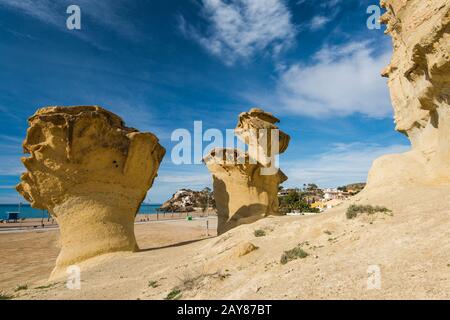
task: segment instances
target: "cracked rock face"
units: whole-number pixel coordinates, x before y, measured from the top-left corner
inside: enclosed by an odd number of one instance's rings
[[[388,184],[401,186],[416,185],[437,185],[450,183],[450,112],[449,108],[450,90],[450,2],[446,0],[425,1],[421,0],[384,0],[380,2],[387,11],[380,20],[387,25],[387,32],[393,39],[393,53],[391,62],[382,73],[388,80],[395,117],[396,130],[405,134],[411,141],[412,149],[408,153],[385,156],[375,161],[369,175],[367,188],[379,187]]]
[[[61,251],[56,264],[57,268],[71,265],[101,254],[119,251],[133,251],[137,249],[134,231],[134,219],[140,204],[144,199],[155,178],[165,150],[158,142],[157,137],[150,133],[142,133],[132,128],[126,127],[120,117],[100,107],[94,106],[80,106],[76,107],[49,107],[38,110],[29,120],[29,128],[23,145],[24,151],[30,155],[21,159],[28,172],[23,174],[17,189],[31,204],[34,208],[47,209],[60,225]]]
[[[278,206],[278,186],[287,179],[283,172],[273,165],[273,156],[283,152],[287,149],[290,139],[288,135],[280,131],[274,136],[270,133],[272,129],[279,130],[274,124],[278,122],[276,118],[260,109],[255,108],[246,113],[242,113],[239,117],[239,122],[235,131],[236,135],[243,141],[249,145],[249,153],[236,149],[214,149],[204,160],[213,177],[214,196],[218,214],[218,235],[242,224],[251,223],[270,215],[279,215]],[[256,135],[259,139],[268,133],[266,143],[260,143],[265,140],[252,140]],[[279,149],[273,146],[278,143]],[[255,148],[250,148],[253,142]],[[271,140],[277,138],[276,143]],[[264,129],[261,133],[260,129]]]

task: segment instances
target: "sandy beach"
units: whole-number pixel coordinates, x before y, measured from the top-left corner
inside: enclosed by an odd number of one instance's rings
[[[0,231],[0,291],[14,291],[17,286],[24,285],[32,286],[36,282],[46,281],[52,270],[60,249],[58,245],[59,230],[56,225],[46,225],[46,229],[42,230]],[[207,238],[216,234],[216,220],[215,216],[200,218],[196,218],[192,221],[180,219],[183,214],[166,214],[165,220],[156,221],[156,215],[138,215],[136,219],[135,231],[138,244],[141,250],[146,250],[180,244]],[[38,219],[30,219],[29,225],[36,223]],[[138,222],[146,218],[153,219],[149,222]],[[208,237],[206,230],[206,221],[209,221]],[[160,215],[160,219],[164,219],[164,215]]]
[[[16,222],[5,223],[0,223],[0,234],[4,232],[13,231],[11,232],[20,231],[39,230],[49,228],[58,228],[56,220],[51,218],[47,219],[35,218],[25,218],[27,219],[19,220]],[[185,219],[189,216],[196,217],[205,217],[215,215],[215,213],[213,210],[209,210],[205,212],[200,211],[188,212],[170,212],[155,214],[140,214],[136,215],[135,220],[136,223],[144,222],[159,221],[179,219]]]

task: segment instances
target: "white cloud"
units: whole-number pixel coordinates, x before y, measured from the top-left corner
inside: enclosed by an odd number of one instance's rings
[[[212,54],[221,57],[228,64],[232,64],[239,58],[248,59],[257,52],[266,50],[275,55],[291,45],[294,40],[296,33],[295,27],[291,21],[291,15],[284,0],[232,0],[228,1],[220,0],[202,0],[202,12],[209,25],[205,30],[201,31],[188,24],[183,17],[180,17],[180,28],[183,33],[197,42]]]
[[[325,0],[327,1],[323,1],[321,5],[322,7],[326,7],[329,8],[334,7],[341,3],[342,0]]]
[[[294,64],[281,71],[277,84],[275,101],[270,102],[282,107],[285,111],[315,117],[323,117],[346,116],[355,113],[360,113],[372,117],[385,117],[391,113],[391,107],[388,89],[385,81],[380,75],[382,68],[389,62],[390,50],[385,50],[382,54],[374,55],[374,43],[366,41],[367,42],[352,42],[339,46],[325,46],[315,55],[313,63],[308,65]]]
[[[312,31],[314,31],[318,30],[322,28],[332,20],[330,17],[322,16],[323,15],[319,15],[314,17],[313,18],[311,21],[309,26]]]
[[[334,144],[331,150],[308,159],[301,159],[301,160],[281,162],[280,166],[289,178],[285,185],[290,186],[298,186],[304,183],[314,182],[323,187],[333,187],[346,184],[366,181],[368,172],[371,167],[373,161],[384,154],[401,153],[407,151],[410,147],[406,145],[401,145],[397,144],[388,146],[381,146],[377,144],[351,143],[349,144]]]
[[[296,5],[302,5],[306,3],[308,3],[312,5],[319,5],[320,7],[325,8],[330,8],[335,7],[343,0],[324,0],[320,1],[320,4],[317,4],[317,2],[316,0],[312,1],[308,0],[298,0],[296,3]]]
[[[19,10],[24,13],[31,16],[48,23],[53,24],[57,24],[58,20],[58,15],[55,14],[57,5],[55,1],[47,0],[3,0],[0,4],[4,6]]]
[[[94,1],[88,0],[77,0],[75,4],[81,7],[82,21],[82,30],[87,30],[83,28],[84,22],[83,17],[88,16],[93,23],[106,27],[123,36],[132,38],[136,36],[137,32],[133,24],[121,18],[120,13],[122,9],[129,5],[128,1],[122,0],[111,1],[101,0]],[[68,16],[66,10],[69,5],[74,4],[72,0],[62,0],[58,1],[50,0],[1,0],[0,5],[5,7],[19,11],[51,25],[58,27],[59,29],[66,30],[66,20]],[[85,32],[71,32],[75,35],[84,40],[88,40]]]

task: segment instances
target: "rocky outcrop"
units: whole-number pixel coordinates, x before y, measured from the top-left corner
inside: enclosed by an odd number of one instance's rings
[[[239,120],[236,128],[235,133],[238,138],[249,146],[248,151],[250,159],[256,160],[259,163],[266,167],[270,165],[275,155],[285,152],[289,144],[290,138],[287,134],[279,130],[275,124],[280,121],[270,113],[265,112],[258,108],[252,108],[249,112],[241,113],[239,116]],[[271,135],[275,133],[276,137]]]
[[[172,197],[161,206],[160,210],[166,212],[190,212],[195,211],[196,208],[204,209],[205,210],[209,208],[214,207],[214,198],[213,194],[209,188],[206,188],[201,191],[195,191],[188,189],[181,189],[176,192]]]
[[[275,166],[275,156],[286,150],[289,143],[289,136],[282,132],[273,124],[279,121],[269,113],[264,112],[263,110],[254,108],[247,113],[242,113],[239,118],[239,122],[235,132],[237,136],[249,145],[249,153],[235,149],[214,149],[204,160],[213,177],[214,196],[218,215],[218,234],[221,234],[239,225],[253,222],[270,215],[279,215],[277,194],[279,185],[288,178]],[[266,139],[252,140],[255,137],[267,137],[267,143],[261,143]]]
[[[159,143],[156,136],[150,133],[141,133],[135,129],[126,127],[121,118],[103,108],[95,106],[78,106],[76,107],[49,107],[38,110],[29,120],[29,128],[22,148],[31,156],[22,158],[22,162],[28,170],[22,177],[17,189],[31,204],[34,208],[47,209],[59,224],[61,249],[57,262],[57,268],[67,266],[101,254],[118,251],[133,251],[137,249],[134,231],[134,219],[140,204],[144,199],[156,176],[161,161],[166,151]]]
[[[383,76],[387,77],[395,116],[396,130],[406,135],[411,142],[412,150],[403,154],[389,155],[380,158],[375,161],[368,177],[368,184],[365,191],[389,186],[406,188],[417,185],[437,185],[450,184],[450,111],[449,107],[450,91],[450,2],[446,0],[425,1],[421,0],[385,0],[380,3],[387,11],[380,20],[388,26],[386,32],[392,36],[394,50],[391,62],[383,72]]]

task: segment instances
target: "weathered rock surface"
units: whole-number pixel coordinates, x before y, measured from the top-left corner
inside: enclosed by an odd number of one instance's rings
[[[260,163],[264,166],[269,166],[275,155],[285,152],[289,144],[290,136],[280,130],[275,124],[280,121],[270,113],[265,112],[261,109],[257,108],[253,108],[248,112],[240,113],[238,122],[235,133],[238,138],[249,146],[249,150],[248,153],[250,158]]]
[[[252,243],[250,242],[244,242],[237,245],[237,246],[234,250],[235,256],[240,257],[242,257],[258,249],[259,248]]]
[[[67,266],[101,254],[118,251],[133,251],[137,249],[134,231],[134,219],[140,204],[144,199],[155,178],[165,150],[158,142],[157,137],[150,133],[143,133],[125,126],[121,118],[103,108],[95,106],[80,106],[76,107],[49,107],[38,110],[29,120],[29,128],[22,148],[31,156],[22,158],[23,163],[28,170],[22,177],[17,189],[31,204],[34,208],[47,209],[57,221],[60,227],[60,235],[61,251],[56,263],[57,268]]]
[[[262,145],[258,139],[254,153],[233,149],[214,149],[204,160],[213,177],[214,196],[218,215],[218,235],[240,225],[254,222],[270,215],[280,215],[278,208],[278,186],[288,178],[273,164],[273,155],[286,151],[290,138],[284,133],[279,132],[277,143],[280,147],[278,151],[273,146],[272,140],[268,138],[268,146]],[[270,129],[268,136],[271,137],[270,130],[278,128],[273,124],[279,120],[273,117],[270,113],[266,113],[260,109],[251,109],[249,113],[241,113],[236,131],[237,136],[245,142],[249,143],[250,135],[255,134],[259,136],[258,129]],[[260,162],[255,160],[261,160],[264,164]],[[269,167],[273,169],[268,171]]]
[[[416,185],[441,185],[450,184],[450,111],[449,107],[450,91],[450,2],[446,0],[425,1],[421,0],[383,0],[381,5],[387,9],[381,20],[387,25],[387,31],[392,37],[394,50],[391,62],[383,72],[383,76],[387,77],[395,114],[396,130],[403,133],[411,140],[412,150],[402,154],[384,156],[375,161],[369,175],[366,191],[379,189],[387,185],[395,187],[408,187]]]

